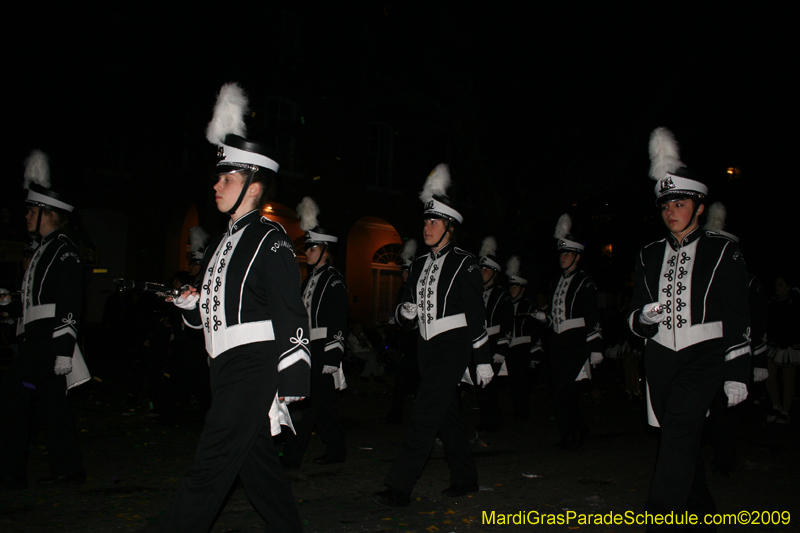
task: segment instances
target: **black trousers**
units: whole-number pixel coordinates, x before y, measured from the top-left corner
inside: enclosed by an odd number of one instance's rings
[[[688,511],[701,515],[715,512],[715,504],[706,484],[706,474],[700,451],[701,436],[707,413],[714,396],[722,385],[723,355],[708,347],[691,347],[676,353],[650,341],[645,354],[645,363],[650,401],[661,428],[658,457],[646,506],[647,512],[663,514],[672,511],[679,514]]]
[[[312,369],[311,388],[311,396],[300,402],[296,402],[289,407],[296,434],[287,430],[287,440],[283,450],[284,464],[289,467],[299,467],[309,444],[312,433],[315,428],[321,440],[326,446],[325,454],[328,458],[345,460],[346,455],[345,434],[339,420],[336,408],[336,400],[334,380],[332,374],[321,374],[321,367]]]
[[[182,480],[171,506],[157,530],[172,533],[182,532],[193,533],[206,532],[213,524],[227,495],[238,476],[251,503],[268,525],[270,531],[283,532],[301,531],[302,527],[289,484],[273,443],[270,427],[269,410],[277,391],[277,354],[269,342],[246,345],[231,349],[212,360],[210,369],[212,393],[212,401],[200,439],[194,462]]]
[[[522,419],[528,419],[530,416],[530,405],[529,401],[530,393],[530,386],[532,371],[530,367],[531,361],[530,344],[526,343],[511,347],[505,361],[507,367],[509,382],[509,386],[513,409],[513,414],[515,418]]]
[[[480,425],[479,429],[482,431],[496,431],[502,426],[504,421],[502,412],[500,408],[499,391],[502,381],[498,379],[498,374],[502,366],[500,363],[492,363],[491,366],[494,373],[494,377],[489,384],[483,387],[477,385],[477,374],[476,365],[473,360],[470,364],[470,370],[472,379],[475,386],[475,392],[480,414]]]
[[[48,339],[38,339],[29,335],[20,346],[20,353],[14,360],[2,383],[0,393],[0,427],[4,429],[0,439],[0,453],[3,475],[20,482],[27,482],[27,456],[32,416],[37,412],[47,451],[51,476],[76,475],[84,472],[84,468],[77,431],[66,390],[66,377],[54,375],[55,357]]]
[[[554,333],[551,346],[551,371],[553,388],[554,414],[562,441],[566,442],[581,441],[589,433],[582,414],[582,392],[580,386],[575,380],[578,376],[589,355],[584,338],[567,332],[559,335]]]
[[[414,485],[421,474],[433,448],[436,436],[440,435],[450,473],[451,486],[461,486],[477,484],[477,471],[468,435],[462,418],[457,388],[469,361],[472,348],[465,327],[440,334],[429,341],[420,338],[418,345],[420,380],[411,420],[400,452],[384,481],[386,486],[410,495]]]

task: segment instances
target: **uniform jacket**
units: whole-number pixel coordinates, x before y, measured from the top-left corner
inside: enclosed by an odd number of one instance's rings
[[[458,328],[464,328],[472,343],[475,364],[490,364],[491,358],[487,343],[488,338],[485,323],[486,312],[483,301],[483,282],[477,262],[473,255],[449,243],[436,253],[430,252],[419,257],[412,263],[406,288],[402,302],[411,302],[417,305],[417,320],[420,335],[426,340],[431,340],[438,334]],[[397,317],[405,322],[398,310]]]
[[[576,347],[582,346],[587,358],[591,352],[602,352],[602,334],[597,303],[597,288],[591,276],[583,271],[577,269],[567,274],[562,276],[551,285],[550,291],[551,313],[548,318],[554,334],[563,339],[569,338],[573,340]]]
[[[18,334],[25,332],[51,338],[49,355],[53,359],[57,356],[72,357],[75,349],[83,295],[82,270],[78,248],[61,230],[55,230],[45,236],[33,256],[23,279],[22,294],[23,303],[22,316],[18,323]]]
[[[493,355],[498,354],[503,356],[507,355],[514,326],[514,314],[513,305],[508,292],[495,284],[484,291],[484,298],[486,302],[486,316],[489,353]]]
[[[539,361],[543,352],[542,343],[542,324],[529,314],[537,310],[536,304],[532,300],[525,298],[521,298],[515,302],[512,301],[515,314],[511,339],[510,344],[510,348],[521,346],[528,348],[533,360]]]
[[[308,396],[310,387],[309,380],[310,363],[308,334],[309,320],[298,291],[300,275],[291,241],[279,225],[261,216],[254,210],[229,225],[228,230],[208,244],[203,260],[204,276],[196,308],[183,312],[184,322],[191,328],[203,330],[207,352],[213,359],[235,347],[262,342],[275,343],[278,356],[275,364],[278,375],[278,396]]]
[[[347,291],[343,277],[333,266],[325,264],[316,268],[304,280],[301,291],[308,314],[310,326],[310,334],[312,358],[312,366],[315,371],[321,371],[324,365],[339,367],[345,348],[344,344],[347,333],[348,307],[348,298]]]
[[[629,326],[636,335],[646,338],[646,344],[654,342],[669,350],[677,352],[695,346],[702,349],[703,343],[714,341],[713,345],[720,346],[719,355],[725,359],[725,380],[748,383],[750,368],[750,338],[748,300],[748,276],[742,255],[736,243],[724,236],[697,228],[679,243],[672,235],[643,247],[638,254],[630,314],[628,320]],[[660,302],[666,306],[663,322],[650,326],[643,325],[638,321],[642,306],[652,302]]]

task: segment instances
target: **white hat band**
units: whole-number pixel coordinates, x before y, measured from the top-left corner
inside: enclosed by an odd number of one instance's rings
[[[223,142],[220,146],[223,152],[223,159],[218,162],[218,164],[232,163],[239,164],[256,165],[273,171],[277,173],[279,168],[279,164],[266,156],[256,153],[243,150],[226,145]]]
[[[558,239],[558,250],[571,250],[583,252],[584,250],[584,246],[578,242],[570,240],[565,238]]]
[[[436,199],[432,199],[426,203],[425,210],[425,214],[432,213],[445,216],[445,217],[452,218],[461,223],[463,222],[463,218],[459,212],[443,203],[436,200]]]
[[[656,183],[655,190],[656,196],[659,197],[669,194],[678,193],[683,193],[707,195],[708,189],[706,185],[698,181],[682,177],[667,173],[667,175]]]
[[[42,204],[66,211],[71,213],[74,209],[74,206],[58,200],[51,197],[34,191],[29,189],[28,192],[27,200],[34,203]]]
[[[307,241],[314,242],[327,242],[334,243],[338,242],[338,237],[321,233],[315,232],[312,230],[307,230],[308,237]]]

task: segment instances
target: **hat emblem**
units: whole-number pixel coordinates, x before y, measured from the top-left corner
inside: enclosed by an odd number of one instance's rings
[[[434,207],[434,202],[433,200],[429,200],[425,205],[425,209],[428,210],[433,209]]]
[[[661,183],[660,191],[663,193],[664,192],[675,188],[676,187],[673,181],[671,176],[662,179],[660,183]]]
[[[558,242],[558,246],[561,247],[566,246],[566,241],[564,239],[560,239]]]
[[[220,145],[218,147],[217,153],[217,157],[222,158],[226,157],[225,156],[224,146]]]

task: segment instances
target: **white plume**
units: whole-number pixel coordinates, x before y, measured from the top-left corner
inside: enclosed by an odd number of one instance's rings
[[[203,248],[206,244],[208,239],[208,235],[204,229],[199,226],[195,226],[190,229],[189,233],[190,251],[194,252],[199,250]]]
[[[306,196],[301,200],[296,209],[298,216],[300,219],[300,227],[303,231],[307,231],[318,226],[317,217],[319,213],[319,208],[313,199]]]
[[[206,137],[209,142],[215,145],[222,143],[226,135],[233,134],[246,138],[246,125],[244,119],[248,111],[248,99],[242,88],[235,81],[223,85],[217,97],[212,119],[209,123],[206,132]]]
[[[25,162],[24,181],[24,189],[28,189],[30,184],[33,183],[48,188],[50,187],[50,173],[48,160],[48,156],[42,151],[37,149],[32,151]]]
[[[663,179],[667,173],[671,173],[684,166],[679,157],[678,144],[671,131],[662,127],[654,129],[651,135],[649,145],[649,152],[651,161],[651,165],[649,174],[652,179],[657,180]]]
[[[491,236],[487,236],[482,242],[481,249],[480,247],[479,257],[490,256],[496,256],[497,244],[495,238]]]
[[[721,231],[725,227],[726,213],[726,208],[722,203],[716,202],[710,206],[707,215],[707,221],[704,227],[706,230],[716,232]]]
[[[516,276],[519,274],[521,263],[519,256],[512,256],[507,262],[505,274],[509,277]]]
[[[407,260],[409,261],[414,259],[416,255],[417,243],[415,239],[410,239],[405,242],[400,257],[403,260]]]
[[[439,164],[429,175],[420,194],[420,198],[425,204],[432,199],[434,195],[438,195],[442,196],[446,195],[446,191],[450,184],[450,175],[448,167],[446,164]]]
[[[558,221],[555,231],[554,237],[558,239],[566,238],[570,233],[572,225],[571,217],[567,213],[562,214]]]

